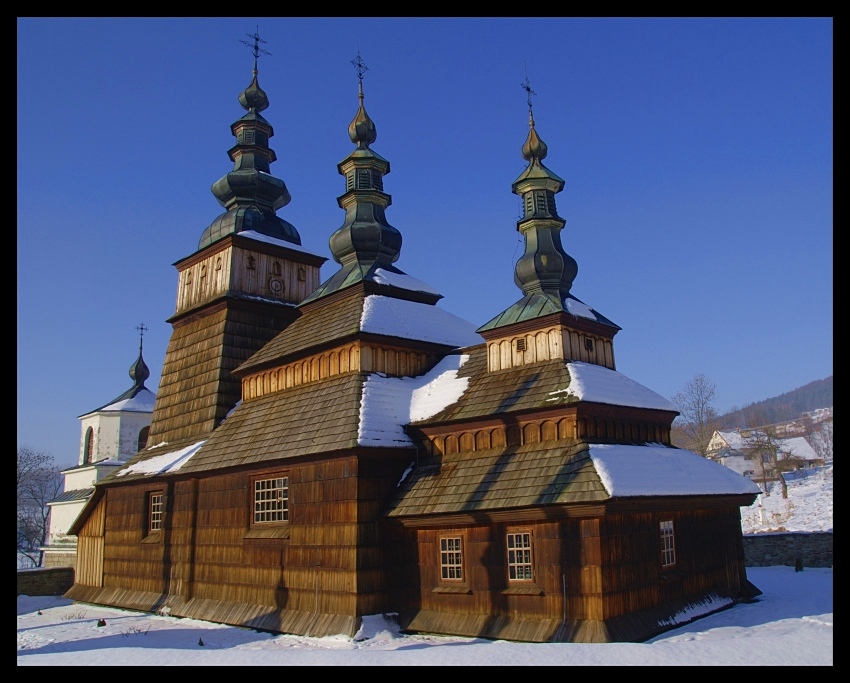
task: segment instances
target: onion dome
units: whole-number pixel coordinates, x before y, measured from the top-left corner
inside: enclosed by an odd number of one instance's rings
[[[274,132],[273,127],[261,114],[269,105],[269,99],[258,83],[257,60],[261,51],[258,45],[261,40],[256,33],[252,36],[254,40],[254,64],[251,83],[238,97],[240,104],[248,113],[231,125],[231,131],[238,142],[227,152],[234,165],[233,170],[214,183],[210,189],[226,212],[218,216],[204,231],[199,242],[199,250],[230,234],[246,231],[253,231],[284,241],[301,245],[300,235],[293,225],[277,216],[275,212],[290,202],[291,197],[284,182],[270,174],[270,164],[276,160],[275,152],[267,145]]]
[[[358,70],[359,86],[359,104],[357,112],[348,128],[349,137],[356,147],[338,166],[338,171],[345,179],[345,193],[338,198],[338,204],[346,213],[343,224],[330,237],[329,246],[334,259],[342,268],[301,303],[308,302],[362,281],[375,281],[375,271],[380,268],[392,273],[403,274],[393,264],[399,257],[402,244],[402,234],[386,220],[385,210],[391,203],[391,196],[383,191],[383,177],[390,172],[390,163],[369,147],[377,138],[376,126],[367,113],[364,105],[363,72],[367,69],[359,54],[352,62]]]

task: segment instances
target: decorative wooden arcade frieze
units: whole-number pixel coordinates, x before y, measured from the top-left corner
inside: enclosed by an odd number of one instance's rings
[[[472,430],[468,428],[436,434],[432,432],[425,436],[424,443],[429,455],[468,452],[574,438],[579,439],[587,438],[635,443],[670,443],[670,430],[666,425],[645,421],[590,417],[578,417],[575,413],[558,419],[539,419],[508,425],[488,426]]]
[[[554,326],[540,330],[488,341],[488,370],[492,372],[549,360],[561,359],[581,361],[615,369],[612,340],[588,332],[572,330],[563,326]]]
[[[300,385],[318,381],[334,376],[351,372],[380,372],[390,376],[409,377],[422,375],[438,360],[435,355],[406,349],[368,344],[358,341],[343,346],[243,378],[242,383],[243,400],[247,400]]]

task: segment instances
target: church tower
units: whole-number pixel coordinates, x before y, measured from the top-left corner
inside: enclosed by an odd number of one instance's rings
[[[142,323],[136,327],[140,335],[138,359],[128,369],[133,386],[104,405],[79,416],[81,425],[78,464],[63,470],[63,491],[57,498],[49,502],[50,512],[47,544],[40,549],[44,552],[44,567],[76,566],[77,538],[66,533],[94,491],[94,484],[124,464],[146,445],[156,396],[144,384],[151,374],[144,360],[142,338],[148,328]]]
[[[277,157],[268,144],[275,131],[261,113],[269,106],[268,97],[259,85],[257,63],[260,54],[270,54],[258,46],[263,40],[254,32],[252,44],[241,41],[253,49],[254,63],[251,83],[237,98],[247,113],[230,126],[237,143],[228,152],[234,168],[212,185],[212,193],[225,210],[202,233],[197,251],[174,264],[179,272],[176,312],[168,321],[174,327],[166,353],[150,434],[149,445],[203,436],[216,428],[241,398],[241,385],[231,372],[300,315],[296,306],[318,286],[320,266],[328,259],[303,250],[297,229],[275,213],[291,201],[285,182],[270,174],[270,165]]]
[[[613,338],[621,328],[575,297],[570,291],[578,270],[577,262],[564,251],[559,234],[567,222],[558,215],[554,196],[564,188],[566,182],[543,164],[548,148],[536,131],[531,98],[534,93],[527,79],[523,85],[528,97],[529,132],[522,149],[522,156],[529,164],[512,185],[512,192],[522,198],[523,216],[517,223],[517,229],[524,237],[525,249],[515,266],[514,281],[524,294],[523,298],[478,329],[487,342],[489,372],[555,359],[583,361],[615,370]]]

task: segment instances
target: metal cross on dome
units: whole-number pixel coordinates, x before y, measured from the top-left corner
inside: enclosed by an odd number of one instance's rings
[[[357,55],[355,59],[351,60],[351,62],[355,67],[357,71],[358,75],[358,79],[362,82],[364,73],[369,69],[368,67],[362,59],[360,54],[359,47],[358,48]]]
[[[265,43],[267,42],[260,37],[258,33],[258,24],[254,34],[245,34],[253,40],[253,45],[249,42],[245,40],[240,40],[241,43],[252,49],[254,60],[254,67],[256,68],[258,58],[262,55],[266,55],[271,56],[271,53],[259,47],[259,43]]]
[[[530,114],[531,113],[533,104],[531,99],[532,95],[537,95],[537,93],[532,90],[526,68],[526,76],[524,82],[520,84],[522,88],[526,91],[527,95],[527,102]]]

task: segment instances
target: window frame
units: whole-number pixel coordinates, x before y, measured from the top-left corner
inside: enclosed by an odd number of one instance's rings
[[[431,589],[433,593],[460,593],[468,596],[472,591],[469,587],[469,566],[467,562],[467,547],[468,537],[465,530],[445,530],[437,533],[437,538],[435,548],[435,556],[436,564],[435,571],[437,584]],[[460,568],[460,578],[454,577],[443,577],[444,571],[448,567]],[[442,561],[444,553],[458,555],[460,561],[446,564]],[[444,541],[459,541],[459,548],[443,548]]]
[[[506,582],[508,586],[530,586],[536,584],[537,576],[535,561],[533,528],[527,527],[509,527],[504,530]],[[511,540],[522,536],[528,536],[528,544],[524,547],[511,545]],[[531,576],[519,576],[519,572],[514,572],[518,575],[511,576],[512,570],[525,567]],[[528,555],[518,560],[514,554],[514,561],[511,554],[518,552]],[[527,573],[522,570],[522,574]]]
[[[677,563],[677,558],[674,520],[670,518],[659,519],[659,553],[662,570],[667,570],[675,568]]]
[[[249,508],[249,529],[266,529],[282,527],[288,527],[291,518],[292,496],[290,475],[288,470],[277,470],[255,474],[250,477],[250,484],[248,488]],[[285,490],[285,504],[282,510],[277,511],[272,509],[258,510],[257,506],[258,502],[270,502],[257,499],[257,483],[262,482],[270,482],[275,480],[284,480],[281,490]],[[257,514],[283,512],[283,519],[275,519],[257,520]],[[265,489],[270,492],[276,489]]]
[[[440,585],[451,586],[467,586],[468,578],[466,563],[466,534],[462,532],[444,532],[437,535],[437,559],[438,581]],[[460,571],[460,577],[449,577],[445,576],[447,569],[450,574],[452,569]],[[457,541],[459,548],[444,547],[445,542]],[[449,560],[448,556],[458,556],[459,562],[444,562],[444,557]]]
[[[165,486],[162,487],[150,488],[145,491],[145,513],[143,523],[142,543],[157,543],[163,541],[163,534],[167,519],[167,498]]]

